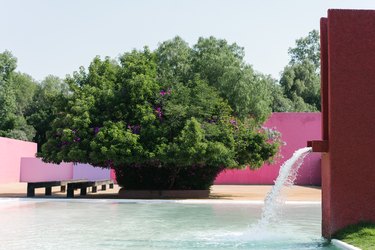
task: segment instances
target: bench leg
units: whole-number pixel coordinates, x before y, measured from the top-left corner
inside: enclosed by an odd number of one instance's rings
[[[35,188],[34,188],[29,185],[27,187],[27,197],[34,197],[35,195]]]
[[[85,187],[83,188],[81,188],[80,191],[80,195],[86,195],[87,193],[87,188]]]
[[[112,183],[110,183],[109,186],[110,189],[113,189],[114,188],[114,184]]]
[[[92,189],[92,193],[96,193],[97,191],[97,186],[93,186]]]
[[[52,194],[52,187],[46,187],[45,190],[45,195],[47,196],[51,196]]]
[[[60,192],[65,192],[66,190],[66,186],[65,185],[60,187]]]
[[[101,186],[101,190],[106,190],[106,184],[105,184]]]
[[[68,188],[67,191],[67,198],[74,198],[74,189],[72,188]]]

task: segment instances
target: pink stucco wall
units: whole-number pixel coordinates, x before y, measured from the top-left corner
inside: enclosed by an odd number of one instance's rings
[[[28,182],[49,181],[53,181],[68,180],[73,179],[73,163],[62,163],[58,165],[57,164],[45,163],[39,158],[26,157],[21,159],[20,179],[18,180],[21,182]]]
[[[20,177],[20,167],[21,157],[35,157],[37,150],[37,144],[35,143],[18,140],[0,137],[0,183],[5,183],[18,182]]]
[[[88,164],[76,163],[63,163],[59,164],[45,163],[39,158],[25,157],[21,159],[20,176],[19,181],[22,182],[52,181],[65,180],[78,179],[97,180],[110,179],[110,169],[96,168]]]
[[[287,144],[281,148],[281,154],[283,158],[278,160],[275,164],[269,165],[265,165],[257,170],[226,170],[219,174],[215,181],[215,184],[273,184],[275,179],[277,178],[280,167],[284,161],[291,157],[294,151],[298,149],[306,146],[306,141],[313,140],[317,140],[321,139],[321,113],[274,113],[264,125],[266,127],[275,129],[281,132],[283,141]],[[302,185],[320,185],[321,183],[320,154],[310,154],[305,158],[304,162],[299,171],[296,183]]]
[[[95,180],[99,180],[110,179],[110,169],[105,169],[97,167],[94,167],[89,164],[77,163],[73,165],[73,179],[80,179]]]

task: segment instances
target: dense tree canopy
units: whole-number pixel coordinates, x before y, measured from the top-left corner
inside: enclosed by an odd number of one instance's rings
[[[0,136],[24,140],[32,140],[35,134],[34,128],[27,123],[24,115],[27,107],[34,93],[36,87],[36,83],[30,76],[16,72],[17,63],[16,59],[10,52],[6,51],[0,54]]]
[[[27,107],[25,115],[28,123],[34,127],[36,131],[33,141],[38,144],[38,151],[40,151],[42,146],[46,141],[46,133],[50,128],[50,124],[55,118],[60,106],[65,105],[66,100],[65,100],[69,93],[68,85],[63,81],[59,78],[55,76],[49,75],[42,82],[36,86],[36,89],[31,101],[29,103]]]
[[[30,76],[24,73],[16,72],[17,64],[17,60],[8,50],[0,54],[0,136],[24,140],[38,142],[38,150],[45,141],[45,133],[50,127],[50,123],[55,117],[54,113],[57,109],[56,105],[63,102],[64,96],[68,94],[68,86],[60,79],[53,76],[49,76],[40,83],[36,81]]]
[[[214,163],[230,166],[242,165],[251,163],[255,166],[259,166],[263,161],[268,159],[274,152],[269,152],[268,158],[259,156],[243,161],[235,160],[234,132],[241,130],[256,134],[246,123],[234,117],[231,108],[214,87],[210,86],[196,74],[194,79],[183,82],[162,84],[157,81],[157,66],[154,53],[146,49],[142,51],[133,51],[120,57],[119,63],[108,58],[102,60],[95,58],[87,72],[81,71],[67,80],[73,92],[67,103],[53,123],[53,128],[48,135],[48,142],[43,146],[45,159],[56,162],[64,161],[79,161],[90,162],[96,165],[105,166],[109,160],[116,164],[133,163],[156,160],[165,162],[179,160],[178,165],[204,162]],[[207,159],[215,155],[212,150],[225,150],[219,154],[221,159]],[[267,143],[262,146],[267,148]]]
[[[318,31],[317,30],[313,30],[305,37],[303,37],[296,40],[296,47],[292,48],[289,48],[288,52],[291,57],[290,64],[303,63],[301,62],[308,61],[314,65],[315,69],[319,69],[320,67],[320,36]]]
[[[185,82],[189,80],[192,74],[192,50],[189,46],[183,39],[179,37],[175,37],[174,39],[166,41],[162,43],[158,47],[155,52],[157,65],[157,76],[159,82],[170,83]]]
[[[254,168],[260,167],[265,161],[271,160],[278,150],[279,140],[277,133],[260,129],[254,122],[264,118],[245,106],[257,102],[256,85],[259,89],[264,79],[253,72],[250,66],[245,65],[241,60],[239,46],[229,45],[224,41],[212,38],[199,40],[197,45],[190,49],[180,37],[161,44],[154,53],[147,48],[141,51],[133,51],[123,54],[118,60],[94,58],[87,71],[82,69],[66,79],[72,94],[66,96],[66,104],[60,105],[52,124],[52,128],[47,134],[47,142],[43,145],[41,156],[48,162],[74,161],[84,162],[103,167],[112,167],[116,169],[120,183],[129,187],[129,180],[122,183],[120,176],[127,178],[136,172],[146,169],[139,181],[153,171],[157,171],[157,176],[162,175],[161,171],[169,171],[168,180],[155,183],[154,187],[173,188],[193,188],[177,178],[184,172],[185,179],[192,173],[186,170],[192,167],[208,170],[200,176],[204,179],[196,188],[208,188],[218,172],[227,167],[244,167],[248,165]],[[212,63],[224,64],[220,59],[217,63],[213,55],[219,52],[218,45],[225,48],[222,57],[233,57],[233,66],[229,71],[223,64],[214,69],[196,54],[204,58],[212,58]],[[247,94],[246,105],[242,103],[244,110],[236,110],[234,95]],[[238,81],[229,74],[231,69],[242,75]],[[254,86],[251,90],[241,85]],[[155,179],[151,179],[146,183],[153,183]],[[229,89],[229,79],[233,80]],[[233,92],[228,94],[223,88]],[[243,90],[236,92],[230,89]],[[217,74],[211,74],[213,69]],[[198,49],[201,42],[203,47]]]
[[[293,110],[298,112],[305,111],[317,111],[321,109],[320,96],[320,52],[319,33],[315,30],[309,33],[307,37],[301,38],[296,40],[296,48],[289,48],[289,54],[291,58],[289,65],[285,67],[280,80],[280,85],[282,86],[285,96],[292,101]]]
[[[230,44],[225,40],[212,37],[206,38],[200,38],[196,44],[191,47],[178,36],[173,39],[162,43],[156,51],[156,56],[158,68],[158,76],[160,81],[170,84],[174,82],[185,82],[194,79],[197,75],[209,85],[215,88],[219,93],[222,98],[226,99],[233,110],[239,117],[252,119],[255,122],[260,124],[269,116],[272,110],[272,93],[271,89],[276,85],[276,81],[259,73],[255,72],[251,66],[244,61],[244,49],[236,44]]]

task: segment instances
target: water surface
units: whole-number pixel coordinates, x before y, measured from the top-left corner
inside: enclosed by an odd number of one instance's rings
[[[155,201],[127,202],[119,200],[81,200],[47,199],[0,199],[0,249],[104,249],[256,249],[338,249],[326,243],[320,236],[321,232],[321,219],[320,204],[294,205],[286,205],[283,210],[282,221],[262,230],[254,226],[261,216],[262,204],[246,204],[233,202],[221,204],[217,203],[200,204],[196,203],[170,201],[166,203],[161,201]]]

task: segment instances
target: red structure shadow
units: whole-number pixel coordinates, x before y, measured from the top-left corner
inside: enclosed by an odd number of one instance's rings
[[[345,226],[363,221],[375,221],[375,69],[375,10],[328,10],[328,18],[321,18],[321,72],[322,94],[322,140],[309,142],[315,152],[322,152],[322,232],[324,237],[330,238],[332,234]]]

